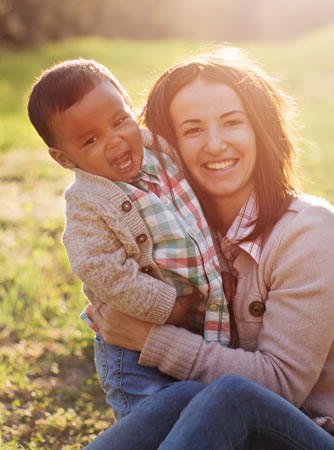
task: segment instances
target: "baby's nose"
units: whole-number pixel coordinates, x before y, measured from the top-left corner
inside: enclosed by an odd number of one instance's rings
[[[107,144],[109,148],[113,148],[121,144],[122,140],[121,136],[113,134],[110,134],[110,136],[108,138]]]

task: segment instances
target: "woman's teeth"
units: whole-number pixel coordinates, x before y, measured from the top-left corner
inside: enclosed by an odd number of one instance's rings
[[[236,160],[225,160],[227,161],[215,162],[210,162],[205,164],[205,167],[211,170],[221,170],[229,168],[236,164]]]

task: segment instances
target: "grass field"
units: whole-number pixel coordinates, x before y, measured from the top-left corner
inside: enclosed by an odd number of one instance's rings
[[[63,59],[82,56],[94,58],[110,67],[120,79],[138,107],[145,101],[144,92],[156,76],[167,66],[199,51],[211,49],[213,45],[182,41],[148,42],[112,41],[90,38],[49,45],[37,49],[16,53],[0,52],[0,177],[2,205],[0,212],[0,261],[2,269],[0,277],[0,449],[80,449],[113,421],[112,413],[104,404],[104,396],[98,385],[93,366],[92,332],[81,323],[77,316],[85,303],[79,282],[72,274],[60,240],[63,227],[63,191],[73,175],[57,167],[49,158],[43,144],[31,127],[26,116],[26,99],[34,78],[51,64]],[[323,196],[334,203],[334,184],[333,179],[334,153],[331,146],[334,141],[334,61],[331,56],[334,43],[333,27],[293,41],[267,44],[248,44],[244,46],[271,74],[281,79],[283,88],[295,97],[300,107],[300,119],[305,125],[303,135],[309,143],[302,143],[299,172],[306,191]]]

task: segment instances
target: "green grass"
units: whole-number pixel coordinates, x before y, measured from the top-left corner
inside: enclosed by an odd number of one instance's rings
[[[3,269],[0,275],[0,347],[0,448],[60,448],[79,449],[113,421],[112,414],[107,409],[94,372],[92,342],[92,333],[77,317],[85,302],[81,293],[80,284],[70,271],[66,256],[60,242],[63,225],[63,206],[62,191],[72,176],[49,162],[47,152],[14,150],[9,153],[0,155],[1,174],[0,179],[1,187],[6,194],[0,216],[1,223],[0,236],[0,263]]]
[[[49,157],[43,144],[30,125],[26,115],[26,100],[33,81],[43,69],[60,60],[79,56],[94,58],[110,67],[120,79],[138,107],[145,101],[144,92],[159,73],[171,64],[201,50],[208,50],[213,45],[182,41],[149,42],[113,41],[92,38],[74,40],[17,53],[0,52],[0,186],[3,194],[0,214],[0,356],[0,449],[80,449],[113,421],[112,412],[104,405],[104,396],[98,385],[93,365],[92,332],[77,318],[85,303],[80,283],[72,274],[60,241],[64,223],[63,214],[64,207],[63,190],[72,179],[72,174],[56,166]],[[328,29],[301,39],[277,44],[245,44],[250,55],[263,63],[265,69],[282,80],[282,86],[297,99],[300,109],[300,120],[305,123],[304,136],[310,143],[303,143],[299,169],[303,184],[308,192],[324,196],[334,203],[334,185],[332,180],[334,128],[331,123],[334,112],[334,62],[331,56],[334,43],[334,29]]]

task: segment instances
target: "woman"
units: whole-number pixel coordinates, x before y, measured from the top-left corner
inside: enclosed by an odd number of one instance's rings
[[[264,448],[334,449],[334,379],[334,284],[332,280],[334,233],[334,209],[323,200],[299,195],[294,172],[296,134],[293,119],[293,102],[275,87],[271,79],[254,66],[238,50],[226,49],[173,67],[157,80],[150,92],[144,114],[145,123],[152,132],[165,138],[181,156],[189,179],[201,201],[203,209],[232,275],[237,278],[237,287],[229,289],[229,302],[231,341],[228,349],[214,343],[206,344],[201,336],[169,325],[155,326],[104,308],[94,312],[93,317],[107,342],[141,352],[140,364],[154,367],[179,380],[193,380],[173,384],[146,400],[88,448],[107,448],[98,445],[108,443],[112,449],[145,448],[201,449],[250,448],[259,444]],[[130,427],[134,437],[128,435]]]

